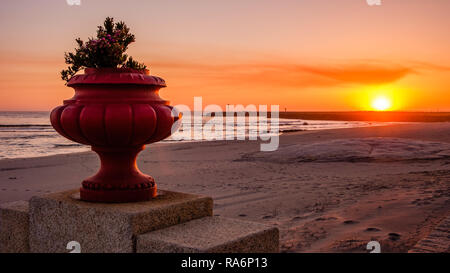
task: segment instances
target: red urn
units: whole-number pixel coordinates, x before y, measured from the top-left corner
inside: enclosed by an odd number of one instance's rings
[[[75,95],[53,110],[50,116],[52,126],[61,135],[73,141],[92,146],[92,150],[100,156],[101,166],[97,174],[84,180],[80,192],[80,198],[85,201],[100,202],[134,202],[148,200],[156,196],[156,186],[155,181],[151,176],[144,174],[137,169],[136,160],[138,153],[144,149],[144,145],[162,140],[171,135],[172,125],[180,118],[172,116],[172,108],[167,102],[159,97],[159,89],[166,86],[163,79],[149,75],[148,71],[140,71],[131,69],[99,68],[86,68],[85,74],[73,76],[67,85],[75,89]]]

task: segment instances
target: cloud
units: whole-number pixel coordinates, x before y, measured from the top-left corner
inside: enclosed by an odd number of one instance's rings
[[[176,80],[178,85],[197,86],[199,80],[206,84],[218,86],[226,86],[235,85],[247,87],[263,86],[292,88],[325,87],[356,85],[378,85],[392,83],[402,79],[412,74],[417,74],[423,71],[450,71],[450,67],[446,66],[422,62],[406,61],[401,65],[385,61],[367,60],[358,60],[339,63],[317,64],[313,65],[307,64],[281,63],[236,63],[228,64],[218,63],[214,64],[208,63],[197,63],[184,61],[170,62],[166,61],[156,62],[148,62],[150,66],[164,71],[168,78]],[[55,76],[65,65],[63,61],[49,56],[30,56],[22,54],[12,54],[8,52],[0,51],[1,62],[0,69],[19,69],[23,67],[35,69],[38,65],[40,72],[54,70]]]
[[[386,66],[361,64],[339,66],[329,67],[303,67],[303,71],[335,80],[340,83],[369,84],[382,84],[394,82],[410,74],[415,73],[414,69],[400,66]]]
[[[424,62],[414,61],[415,62],[410,62],[410,63],[414,69],[418,70],[437,71],[450,71],[450,66],[443,65]]]
[[[224,84],[255,85],[266,85],[288,87],[333,86],[355,84],[367,85],[392,83],[401,79],[411,74],[418,73],[413,68],[392,64],[368,63],[366,64],[354,63],[327,65],[307,65],[285,64],[242,64],[220,65],[213,65],[194,63],[163,63],[153,63],[153,67],[163,67],[170,70],[184,71],[191,76],[198,77],[210,83]]]

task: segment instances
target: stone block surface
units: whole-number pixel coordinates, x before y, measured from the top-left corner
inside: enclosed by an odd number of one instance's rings
[[[137,236],[137,244],[136,249],[138,253],[272,253],[279,252],[279,232],[277,228],[257,223],[215,216],[213,217],[206,217],[166,228],[143,234]]]
[[[167,191],[158,191],[158,197],[150,201],[132,203],[110,204],[85,202],[79,199],[79,189],[33,197],[30,201],[30,252],[49,252],[53,253],[68,252],[66,248],[68,242],[75,241],[80,243],[82,253],[91,252],[98,253],[102,252],[123,253],[135,252],[135,239],[137,235],[203,217],[212,215],[213,202],[210,197]]]
[[[29,207],[27,201],[18,201],[0,205],[0,253],[25,253],[29,252]]]

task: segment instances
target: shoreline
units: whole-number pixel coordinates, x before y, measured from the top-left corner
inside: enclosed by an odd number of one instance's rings
[[[379,122],[376,124],[370,124],[370,121],[368,125],[356,125],[353,127],[331,128],[309,129],[285,129],[280,130],[280,136],[283,135],[307,131],[312,131],[335,130],[342,129],[361,128],[367,127],[386,126],[400,124],[407,124],[404,122],[386,122],[386,124],[381,124],[384,122]],[[0,162],[6,160],[22,159],[35,158],[41,158],[51,156],[75,154],[90,152],[90,148],[88,151],[84,151],[80,152],[81,151],[66,152],[46,155],[40,156],[20,157],[6,158],[0,158]],[[192,140],[188,141],[173,141],[159,142],[150,145],[170,145],[182,143],[195,143],[209,141],[223,141],[221,140]],[[79,144],[73,143],[79,147],[88,147],[90,146]],[[303,121],[307,121],[312,122],[316,120],[302,120]],[[317,120],[318,121],[328,121],[326,120]],[[237,141],[235,140],[225,140],[228,141]],[[334,122],[333,120],[329,120],[330,122]]]
[[[439,221],[450,212],[450,123],[415,123],[368,127],[296,132],[280,135],[280,150],[273,152],[259,152],[260,141],[213,141],[178,143],[162,143],[148,146],[139,156],[138,165],[142,171],[154,177],[160,189],[178,191],[211,196],[214,201],[214,214],[232,218],[244,219],[275,226],[280,229],[281,251],[286,252],[365,252],[364,245],[373,238],[381,242],[383,252],[406,252],[430,232]],[[73,154],[55,155],[37,158],[11,159],[0,160],[0,203],[27,199],[31,196],[81,187],[81,181],[96,172],[99,164],[98,156],[93,151]]]

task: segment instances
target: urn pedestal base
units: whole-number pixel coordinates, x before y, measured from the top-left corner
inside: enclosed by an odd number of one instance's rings
[[[137,169],[136,160],[138,153],[144,149],[143,145],[136,147],[92,147],[92,150],[98,154],[101,161],[101,167],[97,174],[84,180],[80,192],[80,197],[83,201],[107,203],[115,203],[136,202],[147,201],[157,196],[157,189],[155,181],[151,176],[144,174]]]

